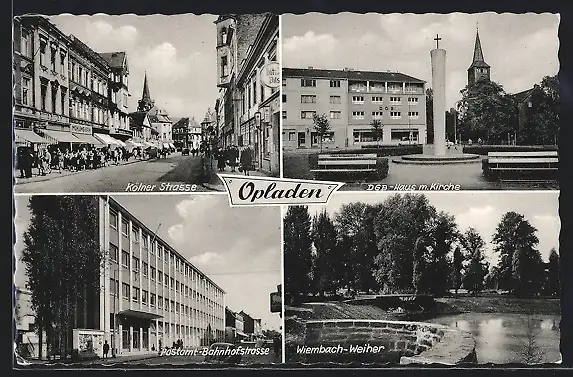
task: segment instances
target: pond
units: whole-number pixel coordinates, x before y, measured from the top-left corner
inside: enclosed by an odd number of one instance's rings
[[[495,314],[466,313],[457,315],[449,315],[427,320],[429,322],[455,327],[472,333],[476,342],[476,352],[479,363],[525,363],[529,364],[542,363],[555,363],[561,359],[559,350],[560,334],[559,326],[560,316],[554,315]]]

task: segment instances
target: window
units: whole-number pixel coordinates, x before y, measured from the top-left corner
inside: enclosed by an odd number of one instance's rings
[[[316,111],[301,111],[301,119],[312,119],[316,113]]]
[[[314,79],[301,79],[301,87],[316,87],[316,80]]]
[[[30,57],[31,55],[31,41],[30,34],[26,31],[22,30],[21,43],[21,53],[25,56]]]
[[[162,284],[163,277],[163,273],[160,271],[158,271],[157,280],[159,284]]]
[[[41,39],[40,42],[40,64],[42,67],[46,67],[46,57],[47,41],[43,39]]]
[[[378,120],[383,118],[383,112],[381,111],[374,111],[376,112],[372,112],[372,118],[374,119],[378,119]]]
[[[282,94],[282,103],[286,103],[287,101],[287,96],[286,94]]]
[[[124,220],[122,220],[122,233],[124,236],[128,236],[128,231],[129,225],[128,227],[128,222]]]
[[[150,306],[153,307],[155,306],[156,300],[156,295],[155,293],[151,293],[150,298]]]
[[[61,108],[61,114],[64,115],[65,115],[66,102],[66,91],[63,87],[60,92]]]
[[[330,103],[333,104],[341,104],[341,96],[330,96]]]
[[[176,303],[175,310],[176,313],[179,313],[180,309],[180,303]]]
[[[134,256],[132,258],[132,267],[134,271],[139,271],[140,265],[140,259]]]
[[[60,71],[61,75],[65,75],[66,73],[66,62],[65,57],[66,59],[66,53],[63,51],[61,51],[60,54]]]
[[[330,119],[341,119],[341,111],[330,111]]]
[[[30,78],[24,77],[22,77],[22,104],[27,106],[31,104],[30,97],[30,85],[31,81]]]
[[[408,117],[411,119],[418,119],[419,117],[419,112],[415,111],[416,112],[410,112],[408,113]]]
[[[354,83],[350,85],[349,86],[349,91],[354,92],[364,92],[367,90],[367,86],[365,82],[361,82],[363,83]]]
[[[115,296],[119,294],[119,281],[115,279],[111,278],[110,281],[110,294]]]
[[[287,111],[282,111],[282,119],[287,119]]]
[[[122,295],[123,299],[125,299],[129,300],[130,294],[130,288],[129,284],[126,283],[122,283]]]
[[[148,235],[144,233],[142,233],[142,245],[144,249],[148,249]],[[151,252],[152,254],[154,253],[152,252]]]
[[[414,141],[418,141],[418,130],[392,130],[391,133],[391,139],[395,141],[407,141],[409,140]]]
[[[41,85],[41,109],[44,111],[46,111],[47,101],[47,95],[48,85],[46,82],[42,82]]]
[[[159,309],[163,309],[163,298],[162,296],[158,296],[157,305],[157,306]]]
[[[296,137],[296,132],[289,132],[288,135],[288,141],[294,142]]]
[[[383,103],[383,97],[379,96],[373,96],[372,99],[372,103],[376,104],[380,104]]]
[[[165,274],[165,277],[164,282],[166,287],[169,287],[169,275],[167,274]]]
[[[282,86],[286,86],[287,84],[287,80],[288,79],[284,78],[282,80]]]
[[[170,277],[170,282],[169,286],[172,290],[174,287],[175,279],[172,277]]]
[[[340,80],[330,80],[330,87],[333,88],[338,88],[342,85],[340,85]]]
[[[390,112],[390,117],[393,119],[397,119],[401,118],[401,112],[397,112],[394,111]]]
[[[128,252],[124,251],[122,251],[122,266],[128,268],[129,268],[129,257],[130,257]]]
[[[301,95],[301,103],[316,103],[316,95]]]
[[[135,302],[139,302],[140,290],[139,288],[135,287],[133,287],[132,301]]]
[[[393,104],[399,104],[397,105],[401,104],[401,98],[399,97],[390,97],[390,103]]]
[[[150,276],[151,280],[155,280],[156,278],[156,268],[152,266],[150,268]]]
[[[132,242],[135,243],[139,243],[139,228],[132,226]]]
[[[419,98],[417,97],[408,97],[408,101],[409,105],[417,105],[419,102]]]
[[[352,103],[355,104],[364,104],[364,96],[353,96],[352,99]]]
[[[354,111],[352,114],[352,119],[359,120],[363,120],[365,117],[364,111]]]
[[[175,308],[175,304],[174,300],[170,300],[170,311],[173,312]]]
[[[149,267],[148,263],[144,262],[142,264],[143,269],[142,273],[145,278],[148,274],[148,271]]]
[[[109,245],[109,249],[110,259],[115,262],[117,262],[119,257],[119,251],[118,246],[115,245],[111,243]]]
[[[175,292],[179,292],[179,281],[176,281],[175,288]]]
[[[221,77],[226,77],[228,74],[228,60],[227,56],[222,56],[221,59]]]
[[[58,90],[56,86],[52,85],[51,90],[51,112],[54,114],[56,114],[57,104],[57,94]]]
[[[141,300],[142,298],[142,304],[147,305],[148,301],[148,293],[149,295],[148,291],[144,290],[142,290],[142,295]]]

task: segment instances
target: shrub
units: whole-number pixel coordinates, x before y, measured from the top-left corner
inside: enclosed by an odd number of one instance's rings
[[[474,145],[470,146],[463,146],[463,153],[482,155],[486,155],[490,152],[516,152],[539,151],[557,151],[559,147],[555,145],[539,146],[528,146],[496,145]]]

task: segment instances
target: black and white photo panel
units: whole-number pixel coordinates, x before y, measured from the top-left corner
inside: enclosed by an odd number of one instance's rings
[[[559,237],[558,192],[442,193],[366,194],[344,193],[337,194],[326,207],[308,206],[290,206],[284,214],[285,362],[317,363],[322,362],[347,363],[432,364],[458,365],[503,364],[535,365],[560,362]]]

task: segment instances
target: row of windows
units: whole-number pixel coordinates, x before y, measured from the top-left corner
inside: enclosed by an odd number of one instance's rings
[[[418,141],[419,137],[419,130],[398,130],[390,130],[390,137],[391,141]],[[378,140],[373,131],[369,129],[370,130],[357,130],[353,131],[353,139],[355,143],[373,142],[377,140],[381,141],[385,139],[383,135],[379,135]],[[300,145],[306,145],[306,137],[305,132],[298,132],[298,139],[297,136],[297,132],[293,131],[289,131],[288,134],[283,131],[283,139],[292,143],[296,142]],[[334,132],[328,132],[323,137],[322,142],[333,143],[335,140]],[[320,143],[320,135],[314,131],[311,135],[311,145],[315,146]]]
[[[317,95],[300,95],[300,103],[317,103]],[[352,104],[364,104],[365,100],[365,96],[352,96]],[[330,104],[341,104],[341,96],[337,95],[330,95],[329,100]],[[382,96],[373,96],[370,101],[374,104],[381,104],[384,102]],[[408,101],[409,105],[416,105],[420,102],[418,97],[408,97]],[[395,104],[399,105],[401,102],[401,97],[390,97],[390,104]],[[282,102],[285,103],[287,102],[287,94],[282,94]]]
[[[196,309],[194,309],[190,306],[179,303],[174,300],[170,300],[154,293],[149,293],[148,291],[135,287],[130,287],[130,285],[126,283],[122,283],[122,298],[126,300],[130,299],[134,302],[139,303],[140,299],[142,305],[148,305],[152,307],[186,315],[191,315],[206,319],[216,319],[221,320],[224,318]],[[119,295],[119,281],[114,279],[110,279],[110,293],[115,296]],[[216,311],[222,313],[222,306]],[[214,310],[211,306],[209,309]]]
[[[87,88],[98,93],[99,94],[105,96],[107,95],[107,86],[106,79],[93,73],[90,73],[89,69],[86,68],[72,60],[69,65],[69,74],[70,80]]]
[[[423,85],[396,83],[382,83],[372,82],[368,85],[364,82],[357,83],[353,83],[349,84],[349,90],[353,92],[380,91],[392,93],[423,93]],[[317,87],[317,79],[303,78],[300,81],[300,87]],[[329,88],[341,88],[341,80],[329,80]],[[287,84],[286,78],[283,78],[282,86],[286,86]]]
[[[316,111],[301,111],[301,119],[312,119],[316,115]],[[365,119],[365,111],[352,111],[352,119],[359,120]],[[329,119],[341,119],[341,111],[330,111]],[[373,119],[383,119],[383,111],[372,111],[371,115]],[[402,117],[402,113],[399,111],[390,111],[390,119],[399,119]],[[412,111],[407,113],[410,119],[415,119],[419,118],[419,112],[415,111]],[[282,119],[287,119],[287,111],[282,111]]]

